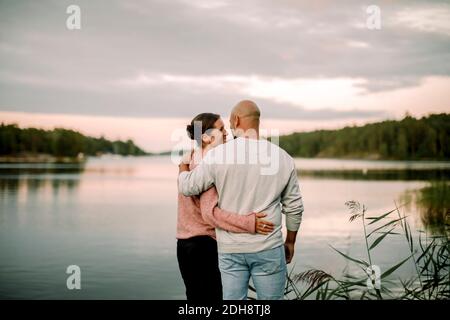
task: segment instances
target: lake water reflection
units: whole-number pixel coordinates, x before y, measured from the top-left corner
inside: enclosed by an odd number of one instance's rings
[[[176,184],[177,166],[172,164],[168,156],[130,158],[105,157],[89,159],[84,167],[48,165],[0,165],[0,298],[61,299],[134,299],[184,299],[184,287],[178,269],[175,247],[177,192]],[[394,208],[394,201],[401,201],[403,193],[424,187],[429,179],[448,179],[450,167],[449,162],[414,162],[296,159],[305,210],[295,255],[295,272],[314,267],[338,275],[345,266],[345,261],[330,248],[329,244],[357,256],[364,256],[360,222],[348,223],[349,213],[344,203],[349,200],[356,200],[367,205],[369,215],[381,214]],[[382,268],[406,255],[407,248],[403,239],[392,237],[374,252],[374,259]],[[69,291],[66,287],[66,267],[74,264],[81,267],[82,289]],[[421,220],[413,205],[408,207],[409,221],[414,229],[422,228]],[[406,277],[414,272],[412,265],[405,265],[395,274]]]

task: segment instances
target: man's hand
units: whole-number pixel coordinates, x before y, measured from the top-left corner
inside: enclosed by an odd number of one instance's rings
[[[284,245],[285,247],[286,263],[288,264],[291,262],[294,255],[295,243],[296,239],[297,231],[292,231],[288,230],[286,240]]]
[[[287,241],[284,245],[285,249],[286,263],[289,264],[291,262],[294,255],[294,250],[295,244],[293,243],[287,243]]]
[[[188,164],[180,163],[179,166],[179,173],[187,171],[189,171],[189,166]]]
[[[184,152],[183,156],[179,165],[179,173],[187,171],[189,171],[189,165],[192,157],[193,149],[192,151],[186,152]]]
[[[192,158],[192,153],[193,155],[194,150],[189,150],[191,151],[184,151],[183,154],[180,165],[183,164],[187,164],[188,166]]]

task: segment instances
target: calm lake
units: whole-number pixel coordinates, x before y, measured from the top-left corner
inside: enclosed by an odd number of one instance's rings
[[[176,260],[177,166],[171,163],[170,157],[112,157],[90,158],[84,168],[67,165],[23,165],[0,164],[0,299],[185,299],[184,288]],[[339,277],[346,265],[345,260],[330,248],[330,244],[354,256],[365,258],[364,244],[360,219],[349,224],[349,211],[344,202],[355,199],[367,206],[369,216],[385,213],[395,208],[394,200],[400,205],[405,194],[424,187],[429,179],[448,179],[450,162],[361,161],[325,159],[296,159],[305,210],[296,248],[294,261],[288,268],[298,272],[317,267]],[[405,238],[392,236],[374,250],[374,261],[382,270],[409,255]],[[81,269],[81,290],[68,290],[66,286],[66,270],[69,265],[78,265]],[[413,230],[423,228],[419,212],[413,204],[400,210],[405,210]],[[408,263],[396,271],[391,278],[408,277],[414,273],[413,265]]]

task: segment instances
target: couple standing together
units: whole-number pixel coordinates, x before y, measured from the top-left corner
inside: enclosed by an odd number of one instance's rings
[[[202,113],[195,117],[187,128],[189,137],[197,142],[199,148],[186,155],[179,166],[178,189],[177,257],[188,300],[236,300],[247,299],[249,281],[251,277],[258,299],[283,300],[287,273],[286,264],[292,260],[297,232],[301,222],[303,207],[294,161],[287,153],[276,145],[259,137],[260,111],[253,101],[243,100],[231,110],[230,125],[234,138],[226,142],[227,133],[222,120],[218,114]],[[285,214],[286,238],[283,241],[282,226],[282,214]]]

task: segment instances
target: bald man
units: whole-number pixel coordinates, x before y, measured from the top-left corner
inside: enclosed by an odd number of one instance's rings
[[[269,234],[259,234],[233,233],[217,228],[216,232],[223,289],[223,299],[228,300],[247,299],[249,281],[251,276],[258,299],[283,300],[287,269],[286,264],[292,260],[297,232],[301,222],[303,207],[294,161],[287,153],[276,145],[259,138],[260,110],[253,101],[245,100],[238,103],[232,110],[229,123],[235,139],[211,149],[194,170],[189,171],[186,165],[180,163],[180,173],[178,183],[179,191],[186,196],[198,195],[209,188],[214,184],[217,190],[219,199],[218,204],[221,209],[240,214],[251,212],[263,212],[268,215],[264,218],[275,224],[275,229]],[[282,233],[282,213],[286,218],[287,237],[284,242]]]
[[[232,110],[230,117],[230,127],[232,131],[235,138],[240,136],[243,137],[250,135],[254,139],[259,139],[260,111],[256,104],[252,101],[248,100],[243,100],[236,105]]]

